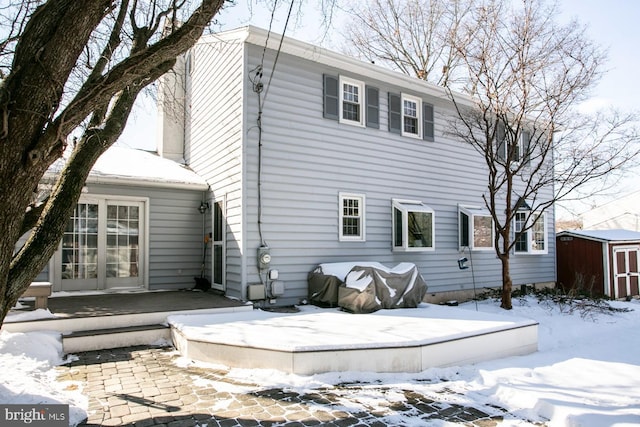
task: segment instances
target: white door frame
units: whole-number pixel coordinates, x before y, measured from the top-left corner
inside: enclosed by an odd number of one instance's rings
[[[98,216],[98,244],[97,277],[93,279],[75,279],[69,282],[62,278],[62,240],[52,258],[51,269],[53,274],[51,274],[54,291],[79,290],[104,290],[120,288],[135,289],[148,289],[148,266],[149,262],[148,255],[149,240],[148,235],[149,213],[149,198],[141,197],[98,195],[82,195],[78,203],[91,203],[99,205]],[[116,204],[139,207],[138,230],[138,276],[127,280],[106,277],[107,219],[106,206]],[[67,286],[63,287],[63,279]]]
[[[630,271],[630,252],[635,251],[636,253],[636,264],[640,264],[639,254],[640,250],[640,246],[622,246],[613,248],[613,264],[614,269],[613,273],[614,283],[614,298],[616,299],[621,298],[618,291],[618,279],[623,278],[625,283],[626,295],[631,295],[631,278],[635,276],[637,280],[640,280],[639,273],[638,273],[640,265],[635,265],[635,271]],[[625,271],[620,271],[617,254],[620,252],[624,252],[625,267]]]
[[[211,211],[211,248],[210,252],[211,266],[211,283],[212,289],[225,292],[226,288],[226,197],[224,196],[218,199],[213,199],[210,201]],[[217,251],[220,251],[221,262],[220,265],[221,271],[218,272],[216,266],[216,257]],[[217,277],[221,277],[219,283],[215,282]],[[215,216],[220,214],[220,219]],[[220,221],[218,224],[216,220]]]

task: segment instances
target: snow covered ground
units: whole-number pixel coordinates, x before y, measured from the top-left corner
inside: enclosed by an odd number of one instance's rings
[[[608,314],[596,313],[582,317],[578,311],[571,314],[547,303],[539,304],[535,298],[514,299],[514,309],[508,312],[501,310],[496,302],[488,300],[477,303],[480,311],[536,320],[539,324],[539,351],[533,354],[458,367],[430,369],[417,374],[373,374],[357,372],[346,372],[301,376],[265,370],[231,369],[227,376],[259,384],[266,388],[281,387],[300,392],[305,392],[339,383],[359,382],[362,387],[361,400],[375,399],[379,388],[416,391],[427,396],[435,395],[445,388],[453,392],[460,404],[481,406],[494,404],[526,419],[545,421],[551,426],[591,427],[640,425],[640,301],[612,302],[613,307],[633,310]],[[82,395],[81,384],[56,381],[55,365],[64,363],[61,344],[55,335],[47,332],[17,333],[1,332],[0,337],[0,403],[62,403],[70,405],[71,424],[79,423],[86,415],[87,399]],[[467,303],[453,309],[471,316],[476,303]],[[398,424],[411,425],[411,419],[395,420]],[[177,363],[191,363],[180,359]]]

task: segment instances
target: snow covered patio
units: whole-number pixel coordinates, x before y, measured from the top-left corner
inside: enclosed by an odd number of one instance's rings
[[[417,309],[381,310],[371,314],[351,314],[339,310],[304,306],[296,313],[269,312],[257,310],[233,313],[172,315],[168,317],[174,344],[184,357],[199,361],[220,364],[238,368],[263,368],[304,375],[335,371],[420,372],[428,368],[461,365],[536,352],[538,347],[538,323],[529,319],[517,319],[493,313],[483,313],[459,308],[422,303]]]

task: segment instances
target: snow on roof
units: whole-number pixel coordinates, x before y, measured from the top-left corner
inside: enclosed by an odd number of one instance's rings
[[[94,183],[128,185],[147,185],[169,187],[181,187],[205,190],[209,187],[206,181],[188,167],[171,160],[161,157],[154,153],[147,151],[117,146],[112,146],[97,160],[88,177],[87,182]],[[53,176],[59,173],[68,157],[66,153],[64,157],[58,160],[49,168],[47,175]]]
[[[558,236],[567,234],[576,236],[604,241],[640,241],[640,232],[622,229],[612,229],[610,230],[569,230],[558,233]]]

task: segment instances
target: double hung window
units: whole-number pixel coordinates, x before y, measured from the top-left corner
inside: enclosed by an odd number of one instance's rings
[[[354,80],[340,77],[340,89],[341,93],[340,112],[340,122],[352,124],[360,126],[364,126],[364,116],[363,112],[364,96],[364,83]]]
[[[379,92],[377,88],[366,85],[361,81],[343,76],[339,76],[323,75],[323,116],[328,119],[336,120],[341,123],[355,126],[364,127],[379,128]]]
[[[420,98],[403,93],[400,94],[388,93],[388,117],[389,131],[395,133],[414,138],[421,138],[428,141],[434,141],[434,105],[423,102]]]
[[[403,119],[402,136],[410,136],[418,138],[421,138],[420,117],[420,109],[419,107],[421,102],[419,99],[405,95],[402,95],[402,115]]]
[[[507,129],[503,123],[498,123],[497,131],[496,135],[497,143],[496,149],[498,158],[504,162],[508,157],[511,162],[520,162],[529,163],[530,152],[531,134],[528,130],[522,130],[519,135],[516,141],[510,143],[510,137],[507,132],[513,132],[512,129]]]
[[[364,224],[365,216],[365,196],[358,194],[339,193],[339,241],[365,241],[365,236]]]

